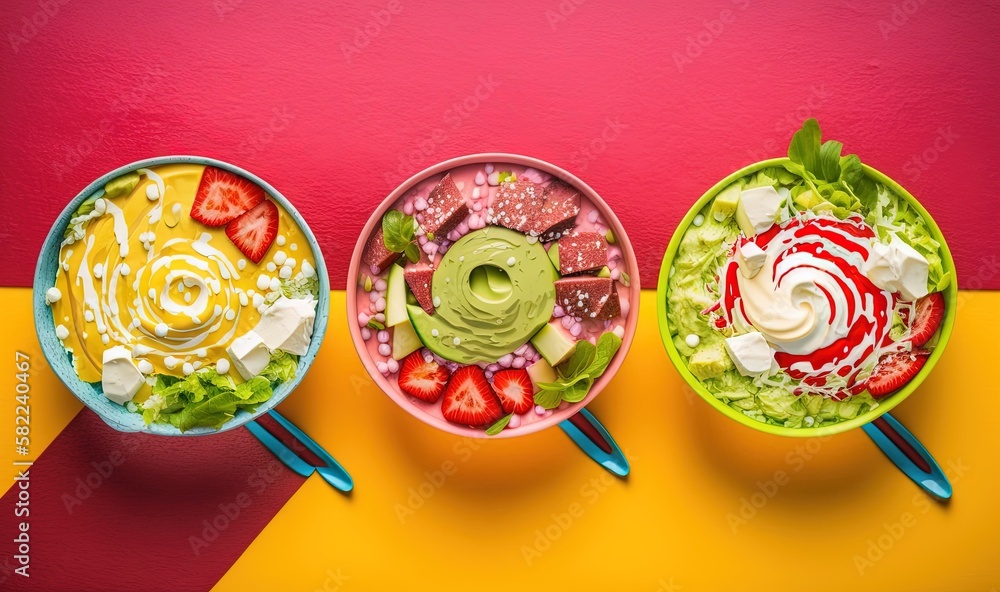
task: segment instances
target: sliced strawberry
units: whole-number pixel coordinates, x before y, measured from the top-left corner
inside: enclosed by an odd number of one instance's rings
[[[407,356],[403,361],[400,367],[398,382],[400,389],[407,394],[414,397],[430,403],[436,402],[444,392],[449,379],[449,370],[432,359],[429,363],[424,357],[422,352],[419,350]]]
[[[263,189],[249,180],[227,171],[210,166],[204,169],[190,213],[191,217],[208,226],[214,227],[223,226],[264,201],[265,194]]]
[[[529,375],[525,369],[504,369],[495,373],[493,379],[493,390],[499,399],[504,412],[522,414],[532,409],[534,405],[533,394],[533,386]]]
[[[915,347],[920,347],[927,343],[935,333],[944,317],[945,309],[944,296],[940,293],[932,293],[917,300],[914,306],[914,319],[911,328],[911,335],[909,339]]]
[[[483,370],[477,366],[471,365],[460,368],[454,373],[445,393],[442,404],[442,413],[445,419],[454,423],[476,427],[491,424],[503,416],[503,411],[486,378]]]
[[[898,390],[912,379],[919,372],[926,362],[929,352],[922,349],[916,349],[910,352],[900,352],[888,354],[881,359],[866,383],[868,390],[874,398],[880,398]]]
[[[226,227],[226,234],[242,253],[255,263],[259,263],[275,239],[278,231],[279,214],[276,205],[270,201],[263,201],[251,209],[230,222]]]

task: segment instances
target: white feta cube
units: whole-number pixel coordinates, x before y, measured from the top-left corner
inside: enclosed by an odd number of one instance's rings
[[[751,237],[766,231],[774,224],[783,199],[773,187],[768,185],[742,191],[736,209],[736,221],[746,236]]]
[[[753,332],[725,339],[724,347],[742,376],[753,376],[771,371],[774,358],[774,351],[760,332]]]
[[[103,352],[102,367],[102,388],[105,396],[116,403],[123,405],[127,402],[132,400],[144,382],[143,376],[133,361],[131,351],[128,347],[120,345],[108,349]]]
[[[904,300],[914,300],[924,296],[929,292],[927,287],[929,268],[927,260],[918,251],[892,233],[889,245],[873,240],[868,257],[862,266],[862,272],[878,287],[889,292],[898,292]]]
[[[747,279],[753,278],[763,267],[766,261],[767,257],[766,253],[755,243],[751,242],[747,242],[738,246],[736,251],[735,258],[741,272]]]
[[[311,299],[293,299],[282,296],[277,300],[264,312],[253,331],[260,336],[267,347],[271,350],[279,350],[298,355],[306,355],[311,339],[315,314],[316,301]]]
[[[232,364],[244,379],[249,380],[259,374],[266,366],[270,359],[270,352],[260,335],[252,330],[233,341],[227,349]]]

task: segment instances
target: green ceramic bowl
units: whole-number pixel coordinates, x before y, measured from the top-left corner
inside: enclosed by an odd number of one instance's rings
[[[865,172],[873,179],[885,185],[908,202],[927,221],[933,237],[941,244],[944,271],[951,272],[952,281],[944,292],[946,307],[938,341],[925,365],[916,377],[900,390],[881,400],[877,407],[852,419],[835,424],[811,428],[791,428],[763,423],[747,416],[723,402],[710,393],[690,371],[672,341],[667,318],[667,285],[669,272],[683,236],[695,217],[718,192],[736,180],[765,168],[790,162],[787,158],[776,158],[752,164],[733,173],[720,181],[707,191],[691,208],[676,229],[664,255],[660,271],[657,293],[657,312],[661,337],[670,359],[689,386],[711,405],[725,415],[742,424],[771,434],[796,437],[813,437],[837,434],[866,424],[892,409],[915,391],[934,367],[941,356],[950,337],[955,323],[958,290],[954,264],[951,253],[940,230],[930,215],[913,196],[897,183],[882,173],[864,164]]]

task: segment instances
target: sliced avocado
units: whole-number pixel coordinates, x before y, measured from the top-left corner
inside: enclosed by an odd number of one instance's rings
[[[404,270],[401,266],[393,264],[389,267],[387,283],[385,316],[386,314],[386,325],[392,327],[404,321],[408,321],[408,317],[406,307],[407,301],[406,299],[407,289],[404,277]]]
[[[551,246],[547,252],[549,259],[554,267],[557,271],[560,269],[559,256],[559,251],[558,242],[553,242]]]
[[[547,322],[530,340],[535,348],[551,366],[555,366],[569,358],[575,352],[576,346],[576,342],[567,337],[561,330]]]
[[[543,382],[553,382],[557,379],[557,375],[553,367],[544,359],[540,359],[527,368],[527,372],[532,383],[534,392],[541,390],[536,386]]]
[[[734,214],[740,198],[741,189],[739,183],[733,183],[717,194],[712,203],[712,216],[717,222],[722,222]]]
[[[423,345],[408,318],[394,326],[393,331],[392,357],[397,360],[401,360],[411,353],[421,348]]]
[[[699,380],[705,380],[717,377],[727,370],[734,368],[733,363],[724,348],[724,341],[720,340],[718,342],[702,344],[689,359],[688,368]]]

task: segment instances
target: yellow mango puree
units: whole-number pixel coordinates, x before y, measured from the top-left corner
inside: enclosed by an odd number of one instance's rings
[[[258,307],[276,285],[283,263],[295,260],[290,271],[292,277],[316,265],[312,250],[294,220],[279,203],[279,235],[258,265],[246,258],[228,238],[223,227],[207,227],[189,215],[205,166],[192,164],[174,164],[139,170],[142,178],[129,195],[104,199],[94,212],[104,212],[86,223],[83,239],[63,242],[55,285],[62,294],[52,305],[53,318],[65,348],[73,354],[75,370],[83,381],[101,382],[103,351],[120,344],[131,348],[134,360],[147,375],[157,373],[183,377],[185,372],[215,365],[221,359],[229,360],[226,350],[233,340],[254,328],[260,317]],[[234,368],[228,372],[237,383],[243,380]],[[138,401],[149,395],[147,386],[136,397]]]

